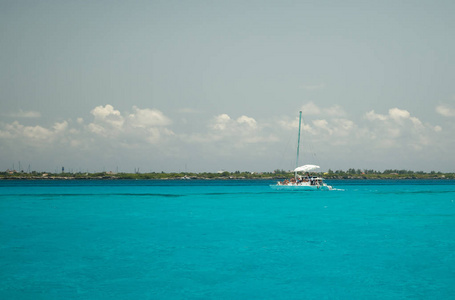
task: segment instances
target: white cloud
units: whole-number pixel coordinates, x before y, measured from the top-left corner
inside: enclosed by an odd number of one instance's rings
[[[231,133],[242,133],[249,132],[253,130],[257,129],[257,123],[255,119],[244,115],[241,116],[235,120],[231,119],[229,115],[225,114],[222,114],[215,117],[210,127],[216,130],[223,131]]]
[[[409,155],[414,151],[421,153],[423,150],[430,151],[432,145],[436,144],[441,138],[442,127],[438,125],[436,126],[423,122],[418,118],[406,110],[398,108],[390,108],[386,114],[381,114],[377,113],[373,110],[366,113],[364,120],[355,121],[350,119],[326,115],[326,118],[316,118],[308,116],[304,119],[310,122],[311,126],[307,124],[303,124],[303,130],[304,140],[327,152],[326,155],[335,155],[329,151],[334,150],[351,155],[357,152],[356,156],[362,157],[367,160],[368,158],[375,159],[388,153],[394,157],[398,155],[396,151],[398,150]],[[278,121],[280,128],[296,130],[298,127],[298,117],[291,121],[284,119]],[[388,155],[383,158],[388,160]]]
[[[172,123],[170,119],[164,115],[161,111],[154,109],[141,109],[133,105],[133,113],[128,116],[129,121],[132,127],[140,127],[145,128],[157,126],[166,126]]]
[[[11,139],[20,140],[28,144],[35,146],[40,146],[36,143],[49,143],[53,141],[58,136],[63,135],[66,130],[68,125],[67,120],[60,123],[56,122],[51,129],[46,128],[39,125],[31,126],[27,126],[23,125],[16,121],[13,122],[5,125],[3,130],[0,130],[0,138],[6,138]]]
[[[202,165],[207,160],[218,161],[233,162],[243,159],[253,162],[263,160],[269,162],[283,156],[282,152],[284,147],[294,142],[298,127],[298,116],[289,116],[274,120],[262,120],[246,115],[232,117],[227,114],[216,115],[210,119],[194,118],[187,123],[191,130],[172,130],[173,121],[161,111],[150,108],[139,108],[135,106],[128,112],[116,110],[112,105],[96,106],[91,112],[92,118],[88,122],[79,117],[74,122],[70,120],[57,122],[49,126],[37,125],[28,126],[16,121],[9,123],[0,123],[0,143],[3,153],[8,145],[13,153],[18,149],[39,155],[47,152],[52,159],[52,153],[60,150],[64,159],[75,157],[96,163],[101,159],[112,160],[121,157],[127,162],[145,155],[141,159],[152,160],[158,163],[165,161],[178,161],[184,158],[198,160]],[[368,162],[372,160],[385,160],[411,157],[420,153],[436,153],[437,149],[450,149],[450,129],[428,123],[412,115],[407,109],[392,108],[383,114],[377,113],[373,110],[365,113],[363,120],[356,120],[331,114],[322,115],[329,108],[320,108],[313,104],[313,111],[319,110],[319,115],[306,116],[302,125],[303,152],[311,149],[325,157],[336,157],[344,161],[356,161],[361,158],[368,164],[360,167],[369,167]],[[196,126],[195,121],[202,123],[206,127]],[[295,149],[288,156],[293,158]],[[288,167],[277,164],[277,168]]]
[[[68,122],[66,121],[65,121],[58,123],[58,122],[54,124],[53,128],[55,133],[57,133],[64,132],[68,127]]]
[[[263,125],[261,127],[254,118],[243,115],[233,120],[228,114],[220,114],[212,119],[208,126],[209,130],[205,135],[196,135],[191,138],[192,140],[201,142],[210,143],[215,141],[224,143],[223,151],[228,151],[233,148],[243,148],[247,145],[251,144],[275,142],[277,141],[276,135],[269,133],[265,133]]]
[[[287,130],[285,131],[293,130],[297,130],[299,126],[299,117],[296,117],[292,119],[286,117],[276,121],[276,122],[280,130]],[[309,132],[313,132],[313,128],[303,120],[301,126],[301,130]]]
[[[91,112],[91,114],[95,116],[95,119],[105,119],[110,116],[119,116],[121,115],[119,111],[114,109],[112,105],[111,105],[108,104],[103,107],[104,106],[98,106],[94,108]]]
[[[92,123],[90,123],[87,127],[91,132],[100,135],[105,135],[107,134],[107,130],[102,126],[98,124]]]
[[[41,113],[36,111],[24,111],[21,109],[17,112],[10,113],[4,115],[8,117],[19,118],[39,118],[41,117]]]
[[[159,129],[157,128],[148,128],[146,132],[145,139],[150,143],[155,143],[161,139],[161,133]]]
[[[307,116],[316,115],[320,115],[334,117],[339,117],[344,116],[347,114],[346,113],[342,107],[338,105],[322,108],[312,102],[308,102],[301,107],[302,114]]]
[[[345,138],[349,136],[352,132],[356,130],[356,125],[352,120],[344,119],[334,119],[333,122],[334,125],[333,130],[333,135],[336,136]]]
[[[242,116],[238,118],[237,121],[238,124],[244,124],[248,127],[254,129],[257,127],[257,123],[255,119],[246,116]]]
[[[225,114],[222,114],[215,117],[214,120],[210,126],[212,128],[216,130],[223,131],[227,129],[229,125],[229,124],[233,122],[229,115]]]
[[[171,119],[166,116],[159,110],[147,108],[143,109],[133,106],[133,113],[122,113],[111,105],[107,104],[108,105],[95,107],[91,112],[94,117],[93,122],[87,125],[87,129],[92,133],[111,139],[120,139],[122,144],[126,142],[125,146],[131,147],[142,144],[145,141],[149,143],[156,143],[167,137],[171,136],[175,133],[165,127],[172,124]],[[80,119],[79,123],[83,123]]]
[[[329,124],[327,120],[323,119],[318,119],[320,120],[314,120],[313,123],[314,127],[318,129],[321,129],[328,132],[330,136],[331,134],[332,136],[333,130],[329,128]]]
[[[422,122],[416,117],[412,117],[409,111],[397,108],[393,108],[388,110],[388,115],[376,114],[373,110],[365,114],[365,118],[370,121],[380,121],[384,122],[388,121],[392,121],[396,124],[402,124],[406,121],[409,120],[415,127],[419,127],[423,126]]]
[[[25,126],[21,128],[23,136],[35,140],[46,140],[52,137],[53,132],[50,130],[37,125],[38,126]]]
[[[410,117],[410,113],[406,110],[402,110],[397,108],[393,108],[389,110],[389,116],[390,118],[395,120],[398,121],[402,119],[409,119]]]
[[[112,105],[108,104],[104,106],[98,106],[93,109],[91,113],[94,117],[94,123],[91,123],[88,127],[92,129],[101,127],[108,126],[112,127],[117,130],[121,130],[124,123],[124,119],[121,115],[120,111],[114,109]],[[93,132],[100,132],[100,130],[96,130]],[[106,130],[103,131],[106,132]]]
[[[76,122],[67,121],[57,122],[48,128],[39,125],[31,126],[25,126],[16,121],[12,123],[4,125],[0,127],[0,138],[14,140],[21,143],[31,144],[35,147],[39,147],[52,148],[53,143],[66,143],[74,147],[78,146],[83,147],[90,145],[96,148],[96,144],[108,143],[120,147],[138,147],[138,145],[151,144],[159,142],[168,137],[174,136],[173,131],[166,127],[173,122],[160,111],[152,109],[140,109],[134,106],[132,114],[122,113],[111,105],[108,104],[104,106],[98,106],[91,110],[94,119],[88,125],[76,128],[70,125],[82,125],[85,121],[81,118],[77,118]],[[105,139],[99,140],[100,136]]]
[[[455,108],[450,107],[446,105],[440,105],[436,107],[436,112],[443,116],[448,117],[455,117]]]
[[[369,121],[379,120],[383,121],[387,120],[387,116],[386,115],[376,114],[374,110],[371,110],[365,114],[366,119],[371,120]]]
[[[142,136],[145,135],[144,137],[147,142],[151,144],[156,144],[164,142],[166,142],[165,139],[174,137],[175,133],[171,130],[167,128],[157,127],[149,127],[143,132],[145,133],[136,132],[136,136],[137,136],[136,140],[138,140],[142,139]]]
[[[307,104],[302,105],[301,110],[303,115],[317,115],[321,114],[321,110],[317,105],[312,102],[305,103]]]
[[[341,106],[337,105],[335,105],[324,109],[324,113],[328,115],[328,116],[337,117],[345,116],[346,114],[344,110]]]
[[[366,129],[363,136],[365,140],[371,142],[370,147],[384,148],[407,149],[421,150],[425,147],[430,145],[430,141],[435,138],[433,133],[438,133],[442,131],[442,127],[429,124],[424,124],[419,118],[412,116],[410,112],[406,110],[397,108],[390,108],[387,115],[377,114],[373,110],[365,114],[365,119],[371,123],[366,124]]]

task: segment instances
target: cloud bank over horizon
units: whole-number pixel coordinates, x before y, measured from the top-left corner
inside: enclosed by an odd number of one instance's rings
[[[294,165],[298,120],[298,115],[278,116],[271,120],[245,115],[231,116],[225,113],[182,121],[181,114],[169,115],[157,109],[133,106],[127,111],[121,111],[109,104],[94,107],[90,112],[90,120],[85,121],[82,117],[55,122],[49,127],[38,125],[24,125],[18,119],[8,123],[0,122],[1,170],[10,169],[14,163],[21,161],[23,165],[31,165],[34,170],[51,171],[59,166],[65,166],[66,170],[85,171],[119,170],[130,172],[137,167],[144,172],[177,171],[216,171],[221,169],[231,171],[271,171],[277,169],[291,169]],[[440,124],[432,124],[405,109],[394,107],[385,112],[367,111],[359,118],[352,117],[339,105],[324,107],[308,101],[300,107],[303,112],[302,137],[302,163],[319,163],[324,170],[356,168],[380,170],[390,168],[431,171],[453,171],[454,159],[450,154],[455,144],[450,134],[454,132],[455,116],[452,112],[454,108],[446,104],[435,106],[435,113],[445,117]],[[201,130],[186,132],[182,129],[194,123],[199,123]],[[452,157],[450,161],[439,162],[441,156]],[[185,110],[183,114],[194,115],[193,111]]]
[[[0,9],[2,47],[0,58],[0,170],[10,169],[19,162],[36,170],[53,171],[57,170],[90,171],[114,170],[125,171],[199,171],[238,170],[265,171],[294,168],[299,109],[303,111],[302,151],[301,162],[321,165],[321,170],[357,168],[455,171],[454,145],[455,93],[453,84],[455,77],[454,1],[371,1],[335,2],[328,10],[325,1],[268,1],[263,3],[231,1],[192,2],[152,1],[104,2],[106,1],[10,1]]]

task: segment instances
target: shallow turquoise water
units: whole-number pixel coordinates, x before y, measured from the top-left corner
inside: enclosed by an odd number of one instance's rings
[[[268,181],[0,181],[0,299],[345,299],[450,299],[455,295],[455,181],[331,181],[338,191],[281,192],[270,189]]]

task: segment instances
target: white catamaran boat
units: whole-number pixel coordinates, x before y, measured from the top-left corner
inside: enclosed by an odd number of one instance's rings
[[[300,110],[299,119],[299,128],[297,149],[296,166],[294,170],[294,177],[288,180],[280,181],[275,185],[270,185],[271,188],[278,190],[333,190],[332,186],[328,185],[324,183],[323,178],[316,176],[310,176],[309,172],[321,168],[316,165],[308,165],[298,166],[299,154],[300,139],[301,123],[301,117],[302,113]],[[303,173],[303,176],[298,174],[299,172]]]

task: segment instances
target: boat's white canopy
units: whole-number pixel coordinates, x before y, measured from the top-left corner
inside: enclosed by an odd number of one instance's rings
[[[299,167],[298,167],[293,171],[298,172],[307,172],[317,169],[321,168],[320,167],[316,165],[304,165]]]

